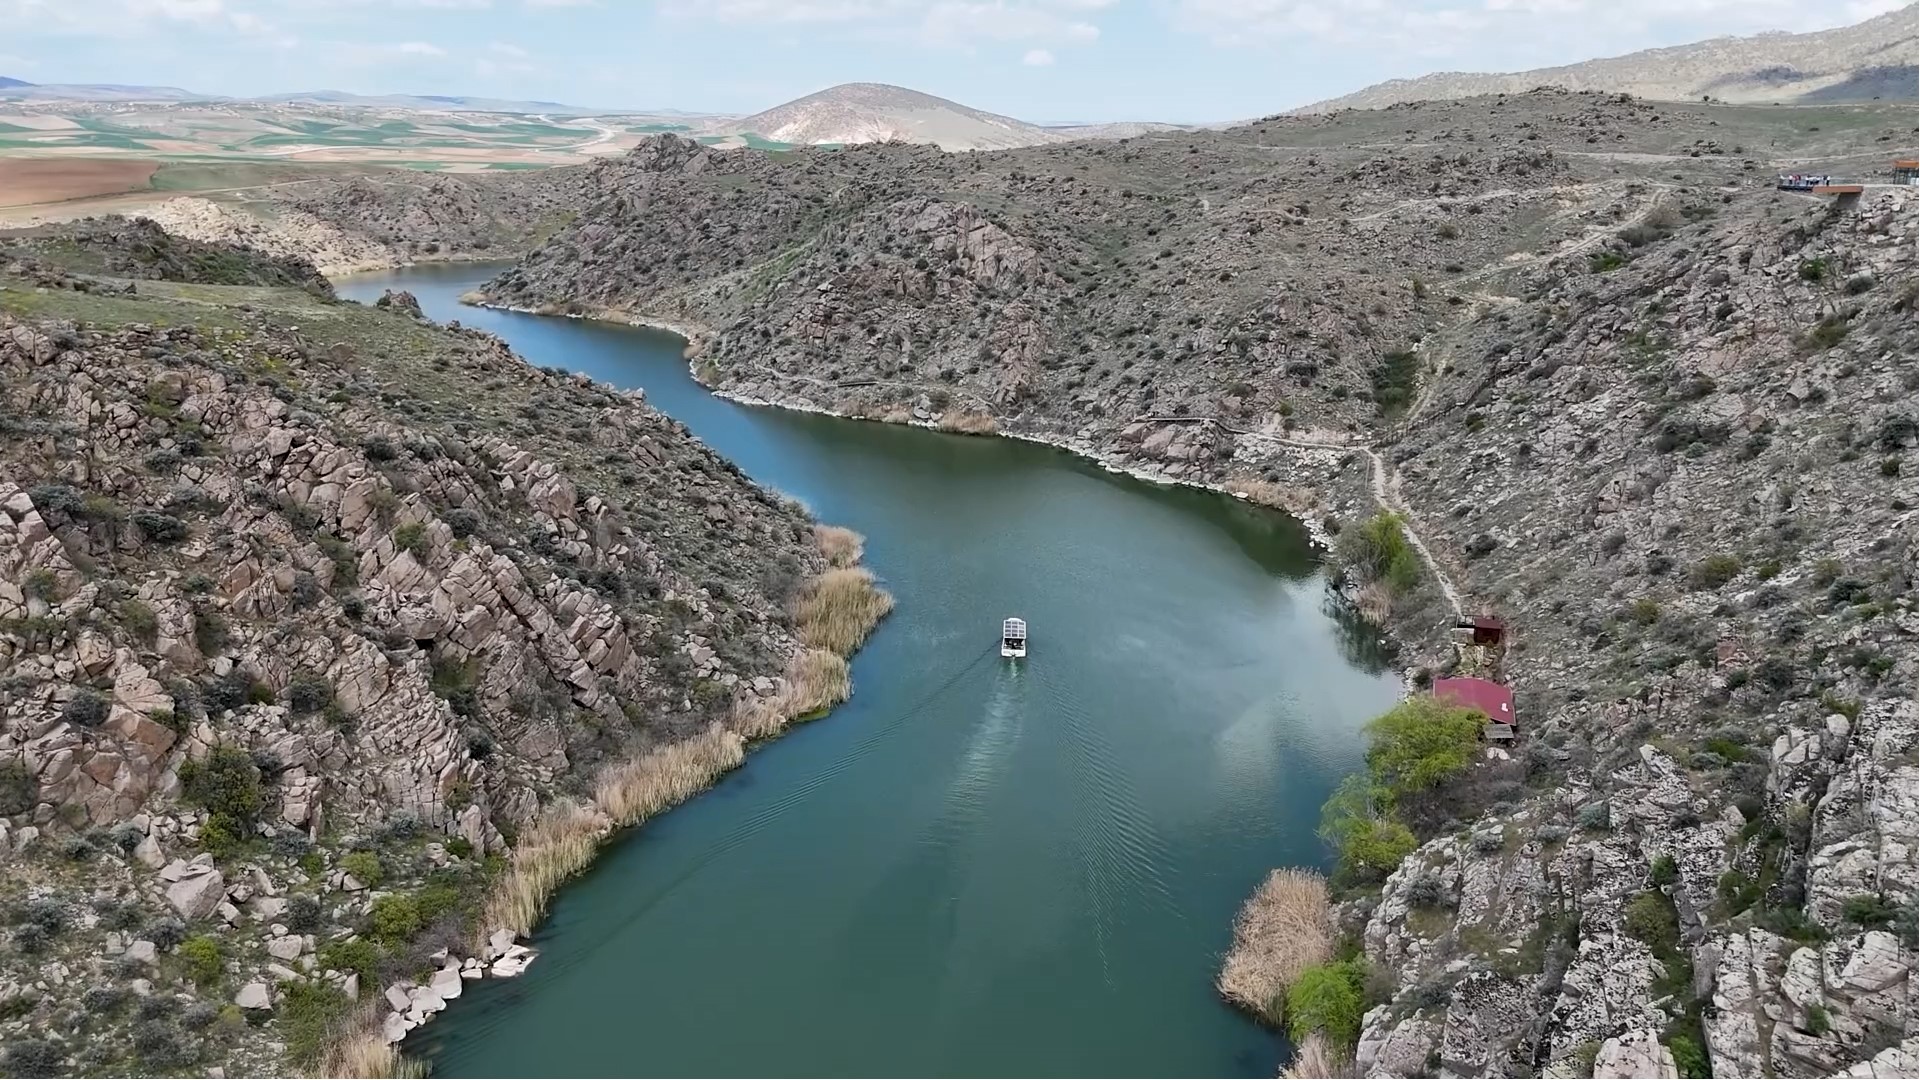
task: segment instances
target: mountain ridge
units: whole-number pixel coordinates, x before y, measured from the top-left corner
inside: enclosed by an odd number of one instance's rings
[[[1706,96],[1732,103],[1835,103],[1867,100],[1903,92],[1911,97],[1920,85],[1920,68],[1914,65],[1916,5],[1910,6],[1846,26],[1803,34],[1775,31],[1746,36],[1726,36],[1560,65],[1507,73],[1450,71],[1388,80],[1291,110],[1291,114],[1313,114],[1345,108],[1378,108],[1422,100],[1447,100],[1486,94],[1521,93],[1545,85],[1569,90],[1623,93],[1655,100],[1696,100]],[[1872,72],[1892,72],[1895,77],[1874,76],[1856,93],[1844,88]]]

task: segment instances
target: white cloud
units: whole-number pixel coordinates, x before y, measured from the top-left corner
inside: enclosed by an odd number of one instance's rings
[[[1031,49],[1024,54],[1022,61],[1024,65],[1037,67],[1053,65],[1055,61],[1055,56],[1051,51],[1044,49]]]
[[[328,43],[328,49],[339,62],[348,66],[363,67],[438,61],[449,56],[446,49],[434,43],[423,41],[406,41],[395,43],[370,43],[338,42]]]
[[[597,0],[522,0],[523,6],[532,9],[549,9],[593,6]]]
[[[524,58],[528,56],[528,51],[519,46],[503,42],[495,41],[488,44],[488,51],[502,56],[516,58]]]
[[[841,28],[840,33],[861,40],[912,40],[928,46],[969,49],[982,42],[1022,42],[1048,46],[1096,41],[1101,31],[1089,18],[1113,5],[1117,0],[658,0],[657,9],[668,18],[712,21],[750,29],[807,25]]]

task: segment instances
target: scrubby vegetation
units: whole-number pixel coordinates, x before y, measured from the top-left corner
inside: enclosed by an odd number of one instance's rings
[[[1403,817],[1418,821],[1428,814],[1436,792],[1472,765],[1484,720],[1476,711],[1446,704],[1428,694],[1415,695],[1368,724],[1367,773],[1348,777],[1324,807],[1321,835],[1338,853],[1340,881],[1353,885],[1384,878],[1416,844],[1416,835]]]

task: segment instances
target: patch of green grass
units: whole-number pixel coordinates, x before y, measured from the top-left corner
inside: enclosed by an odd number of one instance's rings
[[[295,1061],[305,1064],[317,1062],[330,1043],[332,1035],[352,1010],[352,1002],[340,989],[328,983],[310,982],[295,982],[286,986],[274,1014],[281,1024],[288,1051]]]
[[[1408,349],[1386,353],[1375,367],[1371,377],[1374,402],[1383,416],[1396,417],[1405,412],[1411,404],[1416,392],[1420,366],[1417,354]]]

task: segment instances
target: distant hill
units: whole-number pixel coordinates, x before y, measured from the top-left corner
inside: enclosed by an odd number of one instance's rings
[[[708,124],[706,135],[752,134],[772,141],[795,144],[842,144],[899,141],[935,144],[946,150],[1002,149],[1058,141],[1070,137],[1020,120],[975,109],[942,98],[893,85],[870,83],[851,83],[835,86],[750,116]]]
[[[0,101],[91,102],[166,102],[220,100],[210,95],[200,94],[180,88],[110,84],[37,84],[9,78],[0,80]]]
[[[1913,5],[1852,26],[1805,34],[1767,33],[1746,37],[1721,37],[1685,45],[1648,50],[1564,66],[1504,74],[1446,72],[1379,83],[1356,92],[1296,109],[1295,113],[1321,113],[1347,108],[1378,108],[1407,102],[1522,92],[1544,85],[1574,90],[1626,93],[1649,99],[1698,100],[1704,96],[1731,102],[1827,103],[1915,97],[1920,91],[1920,67],[1916,67],[1916,9]]]
[[[407,94],[365,95],[333,90],[318,90],[264,96],[248,100],[270,104],[297,104],[497,113],[533,113],[559,115],[588,115],[607,111],[543,100],[519,100],[459,95],[411,95]]]

